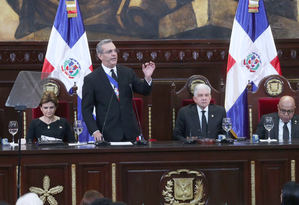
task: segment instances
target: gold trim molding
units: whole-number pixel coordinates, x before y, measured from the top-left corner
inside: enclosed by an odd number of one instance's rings
[[[296,181],[296,176],[295,178],[296,174],[296,168],[295,170],[296,166],[296,161],[295,160],[291,160],[291,181],[295,181],[294,182]]]
[[[152,111],[151,112],[152,107],[150,105],[148,108],[148,129],[149,139],[153,138],[152,137],[152,118],[151,120],[152,113],[151,115]]]
[[[252,141],[253,129],[252,126],[253,128],[252,121],[252,108],[249,108],[249,123],[250,137],[251,143]]]
[[[254,205],[256,204],[256,200],[255,189],[255,161],[251,161],[251,204]]]
[[[175,108],[173,108],[172,111],[172,127],[173,125],[172,129],[176,128],[175,127],[175,122],[176,118],[175,120],[176,116],[175,117],[176,113]]]
[[[116,163],[112,163],[111,167],[112,181],[112,201],[115,202],[116,200]]]
[[[72,205],[76,205],[76,165],[74,164],[72,164],[71,169],[71,174],[72,190]]]

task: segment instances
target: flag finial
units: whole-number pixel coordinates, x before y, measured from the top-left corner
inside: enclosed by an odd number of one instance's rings
[[[259,0],[249,0],[248,8],[248,12],[251,13],[255,13],[259,12]]]
[[[67,0],[66,3],[66,5],[68,17],[69,18],[77,17],[77,12],[76,1],[74,0]]]

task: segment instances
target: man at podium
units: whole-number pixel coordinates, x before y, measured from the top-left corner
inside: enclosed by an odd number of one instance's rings
[[[139,79],[132,69],[117,64],[118,58],[118,51],[111,39],[106,39],[98,42],[96,49],[98,58],[102,61],[101,66],[85,77],[82,92],[82,114],[90,134],[94,137],[96,141],[100,141],[104,140],[109,142],[126,141],[134,142],[137,136],[141,134],[141,129],[138,125],[133,109],[132,105],[133,91],[143,95],[148,95],[151,91],[152,81],[151,77],[155,69],[155,64],[152,62],[147,62],[142,65],[142,70],[144,75],[144,79]],[[94,119],[93,114],[94,106],[96,110],[96,120]]]

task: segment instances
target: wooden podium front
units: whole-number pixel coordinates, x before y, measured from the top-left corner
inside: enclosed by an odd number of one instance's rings
[[[291,144],[275,143],[266,143],[252,144],[248,142],[237,142],[233,145],[229,144],[214,144],[210,145],[198,144],[189,145],[174,141],[153,142],[145,146],[122,146],[94,147],[93,145],[49,147],[27,146],[22,147],[21,172],[21,195],[30,191],[38,192],[40,196],[44,196],[46,203],[53,198],[60,204],[79,204],[84,192],[89,189],[94,189],[98,190],[108,197],[118,201],[123,201],[130,205],[140,204],[153,205],[160,204],[161,199],[160,186],[161,177],[170,170],[182,169],[199,170],[205,175],[207,182],[208,204],[228,204],[232,205],[253,204],[280,204],[280,191],[285,182],[299,178],[299,141]],[[16,200],[17,153],[17,148],[12,149],[8,146],[2,146],[0,153],[0,200],[4,200],[13,205]]]

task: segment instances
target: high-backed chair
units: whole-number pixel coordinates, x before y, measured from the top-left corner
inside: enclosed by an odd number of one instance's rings
[[[153,139],[152,138],[151,116],[152,114],[152,100],[151,95],[147,96],[143,96],[136,94],[136,95],[133,99],[133,107],[137,121],[139,117],[141,129],[143,136],[148,140],[155,140]]]
[[[133,100],[132,107],[133,105],[133,110],[134,110],[137,121],[139,120],[141,125],[143,124],[143,110],[144,102],[142,98],[134,97]]]
[[[202,171],[197,170],[179,169],[177,170],[169,171],[163,175],[160,181],[161,204],[165,205],[170,204],[206,204],[208,200],[207,181],[205,176]]]
[[[43,80],[45,80],[45,82],[43,87],[43,91],[52,91],[57,95],[59,102],[57,109],[55,114],[68,120],[68,121],[72,126],[77,117],[77,88],[75,84],[72,88],[72,94],[69,93],[66,88],[62,81],[59,80],[54,78],[48,78]],[[31,120],[39,117],[43,115],[39,107],[31,109],[27,109],[24,113],[24,137],[27,137],[26,136]]]
[[[173,130],[175,126],[176,115],[179,109],[184,106],[190,104],[194,103],[192,97],[193,99],[193,93],[195,85],[200,83],[204,83],[210,87],[211,87],[211,94],[212,98],[211,100],[211,104],[223,104],[223,95],[218,91],[214,88],[211,85],[206,77],[199,75],[192,75],[192,76],[188,78],[185,84],[180,90],[176,91],[176,86],[174,82],[172,83],[171,90],[171,106],[172,122],[172,126]]]
[[[266,77],[261,80],[257,89],[254,93],[252,90],[252,87],[249,83],[248,88],[248,93],[247,98],[248,104],[249,126],[249,136],[251,137],[255,131],[259,121],[262,115],[274,112],[277,112],[277,105],[281,97],[287,95],[291,96],[298,100],[299,94],[297,90],[293,90],[289,82],[285,77],[278,75],[271,75]]]

